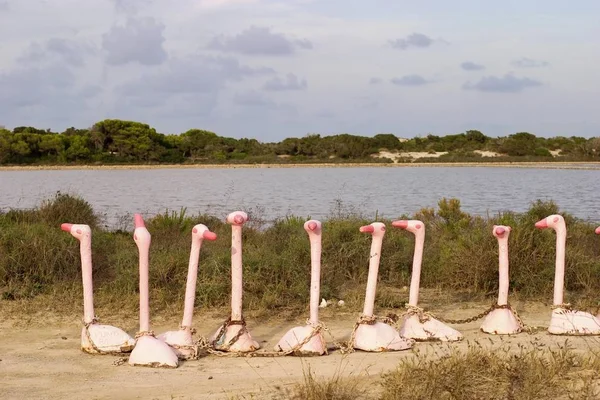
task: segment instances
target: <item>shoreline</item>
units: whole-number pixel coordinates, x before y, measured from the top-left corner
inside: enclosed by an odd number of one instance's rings
[[[137,170],[160,169],[239,169],[280,168],[397,168],[424,167],[481,167],[504,168],[523,168],[556,169],[600,170],[600,162],[592,161],[565,162],[561,161],[547,162],[499,162],[471,162],[425,163],[421,162],[407,163],[327,163],[301,164],[164,164],[146,165],[142,164],[110,165],[33,165],[11,166],[0,166],[0,171],[77,170]]]

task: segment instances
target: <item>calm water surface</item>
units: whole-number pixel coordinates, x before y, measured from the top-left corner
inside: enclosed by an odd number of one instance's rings
[[[237,209],[257,211],[267,220],[290,214],[324,219],[341,205],[345,209],[354,209],[374,218],[376,212],[390,218],[406,213],[410,214],[424,207],[434,207],[442,196],[459,198],[465,211],[481,215],[492,214],[505,210],[523,211],[536,199],[554,199],[562,209],[587,220],[600,221],[600,170],[521,169],[503,168],[428,167],[376,168],[361,167],[357,168],[293,168],[108,170],[0,171],[0,209],[33,207],[58,191],[79,194],[92,204],[95,209],[105,214],[109,225],[115,225],[118,217],[136,212],[150,214],[187,207],[188,213],[204,212],[221,217]]]

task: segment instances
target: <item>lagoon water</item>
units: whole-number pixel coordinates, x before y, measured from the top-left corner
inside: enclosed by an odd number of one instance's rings
[[[291,214],[303,217],[325,218],[338,210],[356,210],[373,219],[376,215],[393,218],[403,214],[411,214],[423,207],[435,207],[441,197],[454,197],[460,199],[464,211],[481,215],[494,214],[504,210],[523,211],[536,199],[553,200],[564,210],[586,220],[600,222],[600,170],[537,169],[533,168],[521,169],[494,167],[410,167],[394,168],[358,167],[352,168],[146,169],[112,170],[48,170],[0,171],[0,210],[34,207],[58,191],[80,195],[92,204],[95,209],[105,215],[108,226],[116,226],[119,220],[130,221],[126,216],[138,211],[148,215],[186,207],[188,213],[206,213],[221,217],[236,209],[247,210],[268,220]]]

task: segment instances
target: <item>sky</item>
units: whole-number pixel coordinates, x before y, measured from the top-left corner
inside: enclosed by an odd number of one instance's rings
[[[454,134],[474,128],[494,137],[525,131],[541,136],[600,136],[600,23],[600,1],[594,0],[563,1],[505,0],[501,2],[474,0],[368,0],[0,0],[0,126],[29,126],[60,131],[72,126],[84,129],[107,117],[144,122],[169,135],[194,128],[211,130],[222,136],[255,138],[267,142],[314,133],[325,135],[348,133],[370,136],[389,132],[401,137]]]

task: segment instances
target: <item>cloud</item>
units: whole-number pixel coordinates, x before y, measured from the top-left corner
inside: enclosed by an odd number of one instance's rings
[[[0,1],[0,12],[9,11],[10,7],[9,6],[8,1]]]
[[[485,92],[492,92],[515,93],[520,92],[527,88],[542,86],[542,82],[525,77],[521,78],[516,77],[511,74],[506,74],[501,77],[489,76],[485,77],[473,84],[468,82],[463,85],[463,89],[468,90],[475,90]]]
[[[539,61],[524,57],[523,58],[516,60],[511,63],[514,67],[523,68],[536,68],[545,67],[550,65],[548,62],[544,61]]]
[[[152,5],[153,0],[111,0],[114,4],[115,10],[120,13],[131,15],[136,13],[142,8]]]
[[[115,66],[138,62],[140,64],[149,66],[161,64],[167,60],[168,56],[163,46],[165,39],[163,34],[165,27],[162,23],[157,22],[154,18],[147,17],[143,18],[133,18],[129,17],[124,26],[113,25],[109,32],[102,35],[102,47],[106,54],[106,60],[107,64]]]
[[[434,40],[427,36],[421,33],[413,33],[405,38],[389,40],[389,44],[396,49],[404,50],[408,49],[412,47],[421,48],[426,48],[431,46],[434,42]]]
[[[262,89],[269,91],[281,91],[304,90],[307,88],[307,82],[305,78],[301,80],[295,75],[290,73],[286,76],[285,80],[280,79],[279,77],[275,77],[265,82]]]
[[[370,85],[374,85],[382,83],[384,81],[381,78],[373,77],[371,79],[370,77],[369,83]]]
[[[389,81],[395,85],[406,86],[422,86],[431,82],[421,76],[416,74],[411,75],[406,75],[402,77],[398,78],[393,78]]]
[[[0,74],[0,119],[3,123],[14,126],[21,125],[26,121],[28,125],[43,126],[61,124],[79,118],[87,109],[86,99],[80,95],[75,75],[70,68],[63,63],[53,63],[48,65],[32,65],[22,66]]]
[[[241,4],[251,4],[260,2],[260,0],[200,0],[198,3],[199,7],[204,8],[217,8],[231,6]]]
[[[260,93],[255,90],[245,92],[236,94],[233,99],[234,104],[245,106],[255,107],[257,106],[262,107],[266,107],[270,108],[276,106],[276,103]]]
[[[215,107],[217,100],[217,95],[229,82],[238,82],[246,78],[273,74],[275,71],[270,68],[260,67],[256,68],[240,64],[238,60],[228,57],[216,57],[197,55],[196,56],[180,59],[172,59],[157,71],[147,73],[134,80],[117,87],[115,91],[119,97],[121,103],[137,105],[144,107],[156,107],[164,105],[172,100],[181,102],[183,97],[193,101],[198,100],[208,108]]]
[[[85,57],[92,54],[96,51],[93,47],[67,39],[57,38],[51,38],[41,44],[36,42],[31,43],[25,52],[16,59],[20,63],[37,63],[55,59],[58,61],[63,61],[72,66],[84,66]]]
[[[460,64],[461,68],[466,71],[475,71],[484,70],[485,68],[485,66],[480,64],[476,64],[476,63],[469,61],[467,61]]]
[[[306,39],[299,40],[295,39],[290,39],[283,34],[271,32],[270,28],[263,27],[251,26],[251,27],[234,36],[230,36],[220,35],[213,38],[208,44],[208,48],[225,52],[231,52],[249,55],[267,55],[272,56],[291,55],[298,49],[312,49],[312,43]]]

